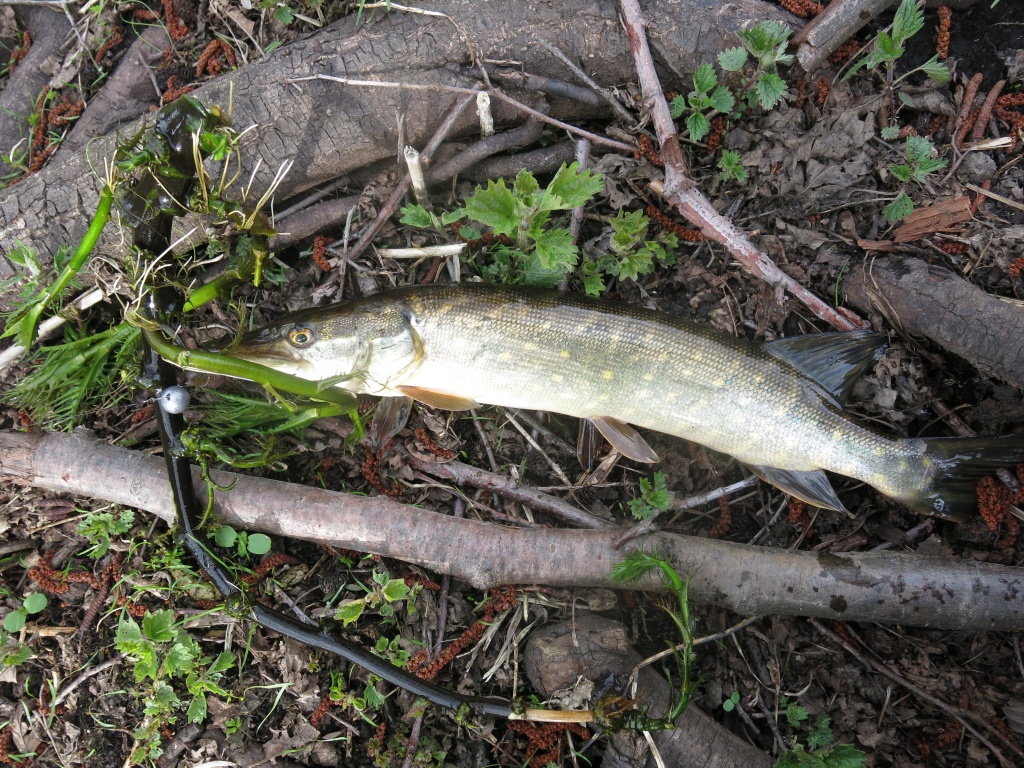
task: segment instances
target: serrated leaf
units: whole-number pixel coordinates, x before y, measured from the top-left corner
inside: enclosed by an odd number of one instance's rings
[[[937,57],[934,57],[920,67],[920,68],[929,79],[939,84],[944,84],[950,80],[951,74],[948,66],[944,63],[938,61]]]
[[[900,126],[885,126],[880,133],[882,139],[889,141],[896,139],[898,137],[900,130]]]
[[[912,170],[911,166],[904,164],[899,165],[890,166],[889,170],[897,179],[903,182],[908,182],[912,175]]]
[[[921,30],[924,25],[924,18],[923,11],[919,8],[916,0],[902,0],[896,12],[892,26],[893,32],[893,38],[901,44]]]
[[[603,176],[586,169],[579,173],[579,163],[575,162],[568,166],[563,165],[551,180],[545,192],[545,198],[550,195],[558,197],[558,208],[542,203],[541,210],[570,210],[583,205],[592,199],[603,187]]]
[[[422,206],[413,204],[403,207],[400,211],[401,215],[400,222],[407,225],[422,228],[428,228],[432,226],[430,213]]]
[[[759,102],[764,109],[769,110],[773,108],[779,101],[785,92],[787,87],[785,81],[780,77],[773,73],[764,73],[758,80],[756,87]]]
[[[366,707],[373,709],[378,709],[385,703],[385,699],[381,695],[372,682],[364,688],[363,698]]]
[[[175,676],[184,672],[189,671],[196,657],[196,650],[185,643],[178,642],[173,644],[167,653],[164,662],[167,673],[171,676]]]
[[[718,111],[727,114],[731,112],[735,104],[735,99],[730,89],[725,86],[720,86],[715,89],[711,95],[711,105]]]
[[[442,214],[440,218],[441,224],[446,227],[463,219],[467,216],[466,212],[464,208],[459,208],[447,213]]]
[[[577,250],[572,238],[571,232],[567,229],[556,228],[537,233],[534,237],[536,256],[541,267],[546,270],[554,270],[569,271],[575,267],[577,256]]]
[[[539,184],[533,174],[529,170],[523,169],[518,173],[514,182],[512,191],[515,198],[527,201],[532,201],[533,197],[540,189]]]
[[[697,112],[690,115],[687,119],[686,123],[689,136],[692,141],[700,141],[706,136],[710,129],[710,124],[707,118],[701,113]]]
[[[482,236],[482,232],[474,227],[464,226],[459,229],[459,236],[467,241],[472,241],[479,240]]]
[[[918,163],[914,174],[914,179],[919,182],[923,182],[926,176],[939,170],[946,167],[946,160],[942,158],[929,158]]]
[[[223,672],[230,668],[235,662],[235,654],[230,651],[222,651],[217,657],[209,668],[207,674],[212,675]]]
[[[901,221],[905,218],[913,211],[914,205],[913,200],[905,193],[901,192],[895,200],[883,209],[883,214],[888,221],[893,222]]]
[[[173,627],[175,620],[173,610],[165,609],[151,613],[147,611],[143,618],[142,628],[144,636],[155,642],[169,642],[174,639],[175,635]]]
[[[802,723],[808,719],[809,715],[808,711],[797,702],[791,702],[787,707],[785,711],[787,722],[793,728],[797,728]]]
[[[863,768],[865,755],[850,744],[839,744],[829,750],[825,759],[825,764],[830,768]]]
[[[409,586],[402,579],[392,579],[385,584],[382,591],[385,599],[389,602],[394,602],[402,600],[406,598],[411,590]]]
[[[465,208],[468,218],[481,223],[492,228],[496,234],[510,236],[516,232],[518,225],[515,202],[512,192],[506,186],[503,179],[489,181],[486,188],[477,187],[476,191],[466,202]]]
[[[746,63],[748,56],[746,49],[742,47],[733,47],[725,50],[719,53],[717,58],[720,66],[724,71],[733,72],[737,72],[741,70]]]
[[[709,63],[705,62],[699,66],[693,75],[693,81],[696,93],[709,93],[717,84],[717,76],[713,66]]]
[[[673,119],[678,119],[681,115],[685,113],[687,106],[686,98],[681,95],[678,95],[674,97],[670,103],[670,113]]]
[[[207,713],[207,702],[205,694],[199,694],[193,699],[188,708],[187,713],[187,721],[193,723],[199,723],[206,719]]]
[[[817,716],[812,729],[807,738],[807,745],[809,749],[814,750],[820,749],[827,746],[834,740],[834,736],[831,726],[831,719],[829,715],[824,714]]]
[[[115,636],[115,643],[119,645],[123,643],[135,643],[143,640],[142,631],[140,627],[131,617],[125,616],[119,621]],[[125,650],[119,647],[119,650]]]
[[[337,610],[334,617],[335,619],[343,622],[343,626],[347,627],[358,619],[361,615],[366,605],[365,599],[359,598],[343,604]]]
[[[600,296],[605,289],[605,284],[604,279],[600,273],[584,274],[583,280],[585,293],[590,296]]]

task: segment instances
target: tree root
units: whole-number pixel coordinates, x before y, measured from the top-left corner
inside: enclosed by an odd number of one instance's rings
[[[692,574],[690,593],[694,602],[713,603],[743,615],[766,614],[803,615],[830,619],[887,622],[952,629],[1020,629],[1024,624],[1024,605],[1019,598],[1024,585],[1024,569],[980,562],[897,553],[816,553],[779,550],[662,533],[644,535],[620,550],[614,547],[622,532],[538,528],[524,530],[471,520],[459,520],[378,497],[365,497],[216,472],[213,480],[225,487],[238,480],[232,491],[218,494],[218,512],[227,524],[392,557],[451,575],[482,588],[506,584],[536,583],[557,586],[606,586],[611,566],[635,548],[665,555],[681,573]],[[103,444],[82,431],[71,434],[24,434],[0,432],[0,477],[59,492],[99,498],[149,511],[170,522],[175,514],[161,459]],[[633,585],[641,589],[662,589],[654,578]]]

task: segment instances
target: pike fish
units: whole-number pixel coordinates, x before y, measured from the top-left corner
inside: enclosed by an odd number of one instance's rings
[[[856,378],[880,355],[885,343],[871,332],[821,333],[756,344],[669,315],[626,304],[568,294],[480,284],[403,288],[359,300],[300,312],[245,336],[225,353],[308,379],[379,397],[407,397],[440,409],[461,410],[483,404],[553,412],[592,420],[611,445],[630,458],[650,463],[658,458],[634,426],[689,439],[736,458],[769,483],[816,506],[845,511],[825,472],[856,478],[915,510],[960,521],[976,510],[975,483],[988,472],[1024,462],[1024,436],[906,439],[890,438],[855,423],[842,409]]]

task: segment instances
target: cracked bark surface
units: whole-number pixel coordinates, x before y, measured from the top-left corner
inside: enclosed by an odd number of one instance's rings
[[[1024,311],[1017,305],[988,294],[943,266],[908,257],[874,258],[854,267],[843,280],[842,287],[847,300],[861,311],[880,313],[896,328],[908,333],[926,337],[969,362],[983,372],[1020,387],[1024,387]]]
[[[598,83],[613,85],[635,80],[633,62],[614,0],[534,0],[525,4],[505,0],[438,0],[430,9],[449,15],[445,18],[393,11],[356,28],[353,18],[344,19],[309,37],[280,48],[267,58],[221,77],[195,91],[194,95],[216,105],[232,104],[234,123],[239,130],[255,125],[243,144],[243,180],[261,160],[252,190],[258,195],[284,160],[296,162],[277,195],[278,201],[395,154],[398,138],[396,114],[403,114],[406,142],[418,145],[431,135],[458,95],[441,92],[354,87],[323,81],[287,82],[288,78],[317,74],[383,81],[473,87],[479,81],[466,44],[469,40],[477,60],[516,61],[527,72],[572,81],[572,72],[536,42],[541,37],[581,63]],[[8,250],[19,240],[37,249],[45,260],[63,243],[76,243],[85,231],[97,199],[104,160],[113,155],[115,136],[107,135],[0,194],[0,252]],[[651,39],[666,88],[681,83],[696,67],[735,40],[735,30],[749,20],[792,18],[776,7],[756,0],[719,3],[714,0],[661,0],[648,3]],[[561,119],[578,121],[607,111],[550,96],[549,113]],[[114,256],[123,242],[117,226],[107,230],[95,253]],[[523,121],[510,107],[495,104],[496,123],[507,125]],[[467,134],[474,130],[475,115],[465,116],[456,131]],[[0,279],[12,275],[12,266],[0,259]],[[536,93],[514,94],[528,103],[537,103]]]

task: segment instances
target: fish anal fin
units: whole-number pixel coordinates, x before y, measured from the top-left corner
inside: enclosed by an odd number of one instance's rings
[[[763,466],[748,465],[753,473],[766,482],[811,505],[840,512],[852,516],[839,499],[824,472],[820,470],[806,471],[793,471]]]
[[[413,386],[400,386],[396,388],[407,396],[420,403],[440,409],[454,411],[469,410],[479,407],[479,403],[469,398]]]
[[[623,455],[632,460],[644,463],[654,463],[660,460],[658,456],[645,440],[633,427],[613,417],[597,417],[590,419],[609,443]]]
[[[765,344],[763,349],[776,358],[784,360],[817,383],[840,405],[844,405],[856,381],[865,372],[869,365],[879,358],[887,345],[885,338],[870,331],[853,331],[851,332],[814,334],[776,340]]]

